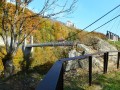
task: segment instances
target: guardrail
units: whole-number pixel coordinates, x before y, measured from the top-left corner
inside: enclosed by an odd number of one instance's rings
[[[117,52],[117,69],[119,68],[120,58],[120,51],[110,51],[106,52],[100,52],[92,54],[88,54],[86,55],[80,56],[69,58],[59,59],[61,60],[56,61],[56,62],[48,72],[45,77],[44,77],[42,81],[40,81],[40,82],[36,88],[36,90],[63,90],[63,80],[64,82],[63,78],[64,72],[64,68],[63,66],[64,62],[72,60],[79,60],[77,59],[81,60],[87,58],[88,58],[89,62],[89,67],[88,65],[89,71],[89,78],[88,76],[89,80],[89,84],[91,87],[92,83],[92,57],[95,55],[103,54],[104,58],[103,56],[104,61],[103,66],[103,72],[104,74],[107,73],[108,61],[109,57],[109,53],[112,52]]]

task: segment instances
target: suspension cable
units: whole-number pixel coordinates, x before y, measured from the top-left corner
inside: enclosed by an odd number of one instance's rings
[[[117,18],[120,17],[120,14],[118,15],[105,23],[96,28],[90,32],[83,36],[83,37],[86,36],[86,35],[91,33],[104,26],[112,21]]]
[[[79,32],[76,33],[71,36],[66,38],[66,39],[71,38],[71,37],[76,35],[88,28],[100,20],[106,16],[119,7],[120,7],[120,4],[114,8],[99,18],[89,25],[84,28]]]

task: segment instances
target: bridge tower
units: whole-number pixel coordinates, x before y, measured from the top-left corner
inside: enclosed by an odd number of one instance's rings
[[[27,47],[27,42],[26,37],[24,41],[24,42],[22,46],[22,50],[24,57],[23,55],[24,60],[26,63],[26,67],[25,70],[26,68],[26,72],[29,68],[32,56],[33,48],[34,47]],[[33,36],[30,36],[30,44],[33,44]],[[27,35],[24,36],[25,38],[26,36]]]
[[[25,39],[22,46],[22,50],[25,55],[26,55],[33,52],[33,48],[31,47],[25,47],[27,46],[27,42],[26,38]],[[30,36],[30,44],[33,44],[33,36]],[[24,36],[25,38],[26,36],[27,35]]]

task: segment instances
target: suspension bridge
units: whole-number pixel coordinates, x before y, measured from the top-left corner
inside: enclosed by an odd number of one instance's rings
[[[83,59],[88,58],[89,60],[89,66],[88,64],[89,70],[89,84],[91,87],[92,83],[92,64],[93,56],[96,55],[103,54],[104,63],[103,64],[103,73],[107,73],[109,58],[109,53],[112,52],[117,52],[117,66],[116,64],[117,69],[119,68],[120,56],[120,52],[118,51],[109,51],[105,52],[100,52],[93,54],[89,54],[81,56],[74,57],[70,58],[61,59],[56,62],[49,71],[46,75],[44,79],[39,83],[36,89],[37,90],[63,90],[63,83],[64,67],[64,62],[72,60]],[[120,5],[117,6],[98,19],[86,27],[82,29],[82,31],[78,32],[71,36],[66,38],[65,41],[60,42],[54,41],[54,42],[38,43],[34,43],[33,41],[33,37],[31,37],[30,42],[30,44],[27,44],[26,38],[22,46],[22,49],[25,54],[25,55],[29,55],[33,50],[33,47],[46,47],[51,46],[49,47],[64,46],[74,46],[75,44],[75,42],[71,41],[66,41],[67,39],[72,37],[76,35],[85,30],[90,27],[103,18],[113,11],[119,7],[120,7]],[[96,28],[92,31],[90,33],[102,27],[111,22],[119,17],[120,17],[120,15],[118,15],[114,17],[108,21]],[[1,38],[0,39],[0,45],[3,46],[4,46],[4,44]],[[110,34],[108,36],[108,38],[111,38]],[[114,36],[118,37],[117,35]],[[10,41],[10,37],[9,40],[7,41]],[[120,38],[115,39],[117,40]],[[108,34],[109,33],[110,33],[109,31]]]
[[[93,57],[94,55],[98,55],[102,54],[103,56],[103,72],[104,74],[107,73],[108,67],[109,57],[109,53],[113,52],[117,52],[117,63],[116,67],[117,69],[119,68],[120,56],[120,52],[118,51],[109,51],[105,52],[98,52],[93,54],[89,54],[81,56],[74,57],[70,58],[61,59],[56,62],[48,72],[44,78],[38,85],[36,88],[36,90],[64,90],[64,71],[65,73],[64,66],[64,62],[73,60],[77,60],[77,59],[81,60],[87,58],[88,58],[88,63],[89,61],[88,67],[89,76],[88,74],[89,81],[88,82],[91,87],[92,83],[92,65]],[[98,19],[83,29],[81,30],[83,31],[88,28],[90,27],[97,22],[106,16],[119,7],[120,7],[120,5],[117,6]],[[99,29],[109,23],[118,18],[120,15],[118,15],[114,17],[108,21],[96,28],[92,31],[90,33],[95,31],[95,30]],[[107,35],[108,39],[113,39],[117,41],[119,40],[119,36],[107,31]],[[76,33],[73,35],[71,36],[74,36],[78,34],[79,33],[81,33],[79,32],[77,33]],[[70,38],[69,36],[67,39]]]

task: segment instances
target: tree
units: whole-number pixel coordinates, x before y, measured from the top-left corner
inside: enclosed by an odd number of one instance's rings
[[[73,41],[78,39],[78,36],[74,34],[76,34],[76,32],[69,32],[68,36],[69,38],[67,40]]]
[[[2,0],[1,2],[0,0],[0,5],[1,9],[0,10],[2,10],[2,14],[0,16],[1,23],[0,24],[0,30],[1,30],[0,34],[4,42],[6,51],[6,55],[5,56],[2,60],[4,67],[5,78],[13,74],[14,69],[13,60],[14,56],[15,56],[17,51],[19,47],[24,41],[24,39],[28,37],[31,33],[32,31],[37,30],[38,27],[40,23],[44,22],[45,19],[43,20],[39,19],[41,18],[55,18],[59,17],[59,15],[64,13],[65,14],[71,13],[73,10],[77,1],[78,0],[71,0],[71,4],[68,4],[68,0],[64,1],[64,4],[61,5],[59,4],[61,0],[44,0],[44,4],[42,9],[37,13],[34,13],[28,9],[27,10],[28,5],[34,0],[10,0],[9,4],[6,0]],[[26,35],[24,38],[24,34],[26,34]],[[14,5],[12,4],[10,3],[14,3]],[[58,10],[55,9],[57,8]]]

